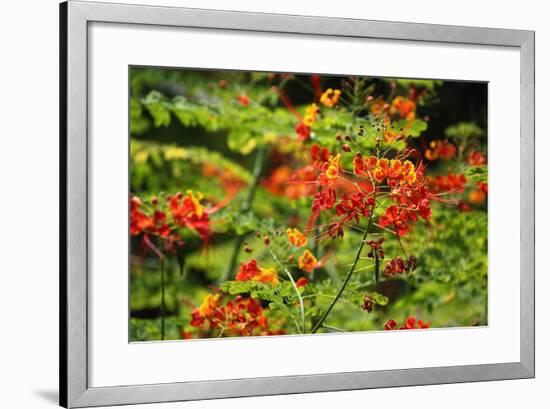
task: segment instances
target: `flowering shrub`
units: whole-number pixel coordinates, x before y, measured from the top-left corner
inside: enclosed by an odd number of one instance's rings
[[[485,131],[473,122],[445,123],[446,101],[438,102],[438,92],[484,86],[479,84],[275,74],[131,68],[130,126],[131,194],[129,201],[131,258],[131,340],[137,340],[276,335],[350,331],[412,329],[459,325],[484,325],[487,321],[487,202],[489,193]],[[483,109],[487,101],[479,101],[479,116],[472,118],[464,107],[453,99],[454,109],[466,121],[486,121]],[[392,317],[408,317],[401,326]]]

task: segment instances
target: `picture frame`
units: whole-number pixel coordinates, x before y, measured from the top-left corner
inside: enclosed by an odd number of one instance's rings
[[[60,315],[60,404],[65,408],[193,400],[406,386],[530,378],[535,375],[534,314],[534,242],[535,238],[534,123],[534,57],[534,32],[515,30],[450,26],[252,13],[70,1],[60,5]],[[244,31],[252,33],[274,33],[361,39],[405,40],[452,45],[465,44],[507,47],[520,50],[520,181],[520,303],[520,357],[519,361],[477,365],[443,366],[390,370],[364,371],[236,379],[93,387],[89,383],[89,236],[89,165],[88,58],[89,48],[88,25],[93,22],[139,25],[154,27],[176,27]]]

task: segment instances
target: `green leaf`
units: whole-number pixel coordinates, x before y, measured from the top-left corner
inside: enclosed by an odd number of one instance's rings
[[[428,128],[427,124],[424,120],[416,119],[411,122],[408,123],[404,126],[403,126],[406,136],[419,137],[423,131],[424,132]]]
[[[476,138],[483,136],[483,130],[476,124],[472,122],[461,122],[454,125],[450,126],[446,128],[445,133],[446,137],[452,139],[463,139],[475,137]]]
[[[369,292],[368,294],[373,301],[377,304],[383,306],[387,305],[389,301],[388,297],[376,292]]]
[[[488,182],[488,170],[487,166],[482,166],[478,167],[471,167],[466,170],[465,174],[468,179],[473,181],[477,183],[479,182],[486,183]]]
[[[168,103],[165,99],[162,94],[157,91],[151,91],[142,101],[143,104],[147,109],[153,118],[154,123],[155,127],[167,126],[171,124],[170,123],[171,116]]]

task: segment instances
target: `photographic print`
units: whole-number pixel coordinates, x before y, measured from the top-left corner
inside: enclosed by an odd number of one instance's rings
[[[436,328],[483,326],[488,325],[488,260],[487,83],[302,73],[279,73],[130,66],[129,71],[130,190],[129,195],[130,289],[130,342],[145,341],[404,330],[430,330]]]

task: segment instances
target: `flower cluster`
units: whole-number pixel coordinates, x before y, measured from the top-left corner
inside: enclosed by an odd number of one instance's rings
[[[390,198],[397,204],[388,206],[379,220],[379,225],[384,228],[391,226],[399,237],[404,236],[409,230],[412,224],[418,221],[418,216],[429,222],[431,216],[431,203],[432,195],[427,187],[423,182],[423,174],[419,168],[416,173],[416,183],[396,186],[392,188]]]
[[[447,141],[443,140],[435,140],[430,142],[430,147],[424,151],[424,155],[426,159],[430,161],[434,161],[438,159],[449,160],[455,155],[456,151],[456,147],[451,143]]]
[[[416,103],[412,100],[408,98],[401,96],[396,96],[392,101],[391,105],[389,109],[390,114],[394,115],[398,115],[402,118],[409,120],[415,119],[416,107]]]
[[[456,174],[450,173],[446,175],[441,175],[434,177],[427,177],[426,182],[429,188],[432,193],[448,193],[463,192],[465,188],[467,183],[467,179],[464,174]]]
[[[286,232],[289,240],[292,246],[297,247],[303,247],[307,245],[308,241],[307,237],[298,229],[296,228],[287,228]]]
[[[415,270],[417,266],[417,258],[412,255],[405,261],[402,257],[398,256],[387,262],[387,263],[384,269],[384,275],[391,276],[404,273],[407,274]]]
[[[421,329],[426,329],[430,327],[430,322],[425,322],[421,320],[417,320],[414,316],[409,316],[405,321],[405,322],[400,328],[395,320],[391,319],[385,323],[384,328],[386,330],[395,330],[400,329],[398,330]]]
[[[481,152],[473,150],[468,155],[467,159],[468,163],[472,166],[482,166],[486,164],[486,159],[484,155]]]
[[[398,159],[389,160],[385,158],[378,159],[374,156],[370,156],[365,158],[360,153],[356,153],[354,160],[354,172],[356,176],[362,176],[366,174],[373,178],[376,182],[381,183],[386,179],[388,186],[393,187],[399,184],[412,184],[416,181],[417,175],[415,168],[412,162],[408,160],[402,161]]]
[[[343,194],[335,209],[337,215],[343,216],[339,223],[343,224],[353,220],[359,223],[359,216],[365,217],[369,215],[375,203],[374,198],[368,196],[364,193],[360,191],[350,194]]]
[[[314,269],[318,267],[319,263],[315,256],[312,254],[310,250],[305,250],[299,258],[298,261],[299,268],[309,273],[311,273]]]
[[[224,306],[221,300],[221,294],[207,294],[200,306],[192,311],[191,320],[191,325],[197,328],[203,328],[220,331],[220,335],[235,336],[270,335],[281,334],[281,331],[271,331],[268,327],[268,322],[261,304],[253,298],[244,297],[239,295],[233,300],[229,300]]]
[[[369,258],[375,258],[384,259],[385,254],[382,245],[385,239],[383,237],[376,241],[372,240],[368,240],[366,243],[370,248],[368,255]]]
[[[333,90],[332,88],[329,88],[321,95],[320,100],[321,104],[329,108],[333,108],[338,102],[341,94],[341,91],[338,89]]]
[[[289,166],[284,165],[274,169],[269,176],[262,181],[262,186],[264,187],[271,193],[278,196],[283,196],[293,200],[309,196],[313,196],[315,192],[315,188],[314,183],[317,177],[313,166],[307,166],[293,171]]]
[[[131,196],[130,201],[130,233],[132,236],[136,236],[142,233],[148,233],[164,237],[168,237],[171,231],[170,227],[166,222],[166,214],[159,210],[155,210],[152,216],[148,216],[142,209],[142,200],[136,196]],[[153,202],[157,202],[156,198]]]
[[[242,189],[245,185],[244,181],[240,178],[232,173],[229,169],[224,169],[217,166],[211,163],[207,163],[202,166],[202,175],[206,177],[215,177],[219,178],[221,186],[231,197],[235,195],[238,191]]]
[[[336,180],[340,172],[340,153],[329,157],[328,161],[322,163],[320,168],[321,172],[318,178],[318,183],[320,188],[316,193],[312,205],[312,209],[315,216],[319,214],[322,211],[331,209],[336,203],[336,190],[335,188]]]
[[[374,99],[370,98],[369,102],[371,102],[370,108],[372,115],[379,117],[383,115],[387,118],[390,116],[394,116],[411,121],[416,118],[416,103],[413,97],[396,96],[389,104],[381,97]]]
[[[295,129],[299,140],[303,141],[308,139],[310,135],[312,125],[317,121],[317,116],[319,112],[318,106],[314,103],[306,107],[304,116],[302,120],[298,124]]]
[[[211,232],[209,217],[208,213],[205,208],[201,203],[203,196],[200,191],[196,194],[189,189],[184,196],[181,192],[168,197],[168,204],[174,223],[180,227],[186,227],[198,233],[202,240],[206,243],[208,243]]]
[[[254,281],[266,283],[276,284],[279,282],[277,272],[274,268],[261,268],[255,259],[251,259],[248,263],[242,263],[238,273],[237,272],[236,279],[238,281]]]

